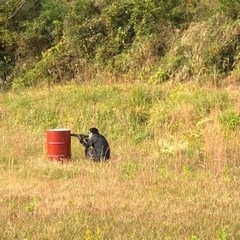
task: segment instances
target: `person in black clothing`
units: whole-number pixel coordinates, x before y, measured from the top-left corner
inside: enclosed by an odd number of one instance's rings
[[[88,139],[82,138],[79,140],[81,144],[85,147],[85,155],[95,161],[105,161],[109,159],[110,157],[110,149],[109,144],[105,137],[99,133],[98,129],[96,128],[90,128],[89,131],[89,135]]]

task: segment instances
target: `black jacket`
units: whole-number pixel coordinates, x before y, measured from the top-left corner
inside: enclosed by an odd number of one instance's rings
[[[93,151],[91,151],[92,156],[91,156],[93,160],[99,161],[102,160],[108,160],[110,157],[110,149],[109,144],[105,137],[102,135],[98,133],[93,133],[95,134],[92,134],[91,138],[88,139],[88,141],[80,142],[83,143],[81,144],[87,148],[85,149],[93,149]]]

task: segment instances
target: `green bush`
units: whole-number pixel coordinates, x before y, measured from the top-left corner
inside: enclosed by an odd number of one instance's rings
[[[237,0],[204,1],[190,0],[185,1],[175,0],[166,1],[152,0],[147,1],[133,0],[126,0],[122,1],[112,0],[105,1],[101,0],[79,0],[63,1],[43,0],[39,1],[32,0],[19,2],[15,1],[1,5],[0,22],[3,27],[0,32],[0,84],[7,86],[33,86],[38,84],[61,83],[76,79],[80,81],[112,75],[118,79],[136,79],[147,82],[150,76],[150,83],[162,83],[172,79],[179,81],[193,79],[203,82],[210,78],[216,80],[238,72],[237,68],[239,61],[239,22],[238,18],[239,4]]]

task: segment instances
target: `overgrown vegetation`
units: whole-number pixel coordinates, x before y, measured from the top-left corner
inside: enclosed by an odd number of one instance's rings
[[[239,163],[240,99],[239,91],[240,69],[240,37],[239,0],[217,0],[213,1],[199,0],[150,0],[146,1],[134,0],[12,0],[1,2],[0,9],[0,82],[2,92],[0,96],[0,122],[1,138],[0,161],[0,233],[1,239],[140,239],[187,239],[191,240],[212,239],[223,240],[240,238],[239,225],[239,206],[240,190],[239,185],[240,167]],[[111,160],[107,163],[94,163],[85,159],[82,149],[76,139],[72,139],[72,159],[66,164],[48,160],[46,156],[46,129],[51,128],[68,128],[75,132],[83,133],[95,125],[109,140],[112,152]]]
[[[0,103],[1,132],[0,169],[1,212],[0,233],[3,239],[70,239],[214,239],[238,239],[240,235],[238,221],[240,211],[236,211],[240,194],[239,183],[239,136],[240,126],[239,105],[239,91],[234,87],[221,89],[203,86],[192,82],[171,86],[164,84],[153,87],[149,84],[102,84],[90,82],[79,85],[73,84],[62,86],[36,88],[1,94]],[[90,126],[97,126],[109,140],[112,150],[112,158],[108,163],[98,164],[85,160],[83,150],[76,139],[72,139],[72,158],[68,165],[46,160],[46,129],[51,128],[68,128],[75,132],[85,133]]]
[[[0,17],[1,26],[0,37],[0,78],[2,88],[8,88],[12,86],[15,88],[56,83],[62,83],[74,79],[80,82],[98,78],[103,79],[109,76],[115,77],[118,82],[125,77],[129,81],[138,79],[143,82],[151,81],[155,83],[159,83],[172,79],[179,81],[194,79],[201,82],[209,81],[209,76],[219,82],[224,78],[229,77],[235,81],[239,81],[239,25],[239,13],[240,5],[238,0],[193,1],[171,0],[166,1],[152,0],[148,1],[132,0],[117,1],[113,0],[106,1],[98,0],[79,0],[63,1],[43,0],[39,1],[33,0],[25,1],[16,0],[2,2]]]

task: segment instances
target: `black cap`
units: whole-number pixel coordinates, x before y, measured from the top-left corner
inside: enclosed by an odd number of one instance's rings
[[[90,128],[89,131],[91,133],[98,133],[98,129],[96,128]]]

